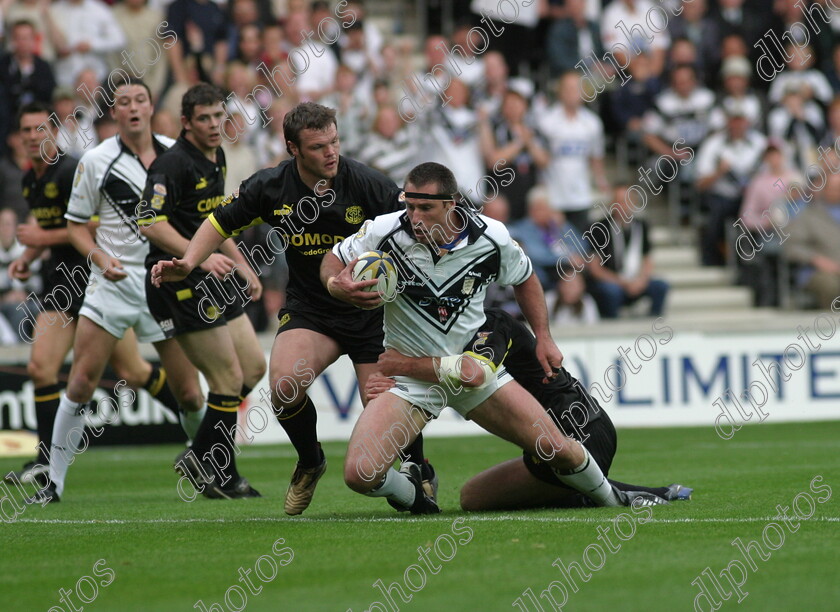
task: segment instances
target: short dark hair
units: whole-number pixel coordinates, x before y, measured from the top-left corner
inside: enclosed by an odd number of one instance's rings
[[[46,103],[38,101],[34,101],[22,105],[17,114],[16,119],[16,123],[17,129],[19,129],[21,120],[24,115],[45,113],[49,117],[54,114],[54,110],[52,106]]]
[[[198,83],[190,88],[182,97],[181,110],[181,115],[188,120],[192,118],[196,105],[203,105],[208,106],[225,101],[224,92],[217,86],[207,83]]]
[[[413,168],[408,174],[405,180],[406,184],[411,184],[417,187],[422,187],[434,183],[438,186],[438,192],[436,195],[455,195],[458,191],[458,185],[455,177],[451,170],[441,164],[434,162],[425,162]]]
[[[292,143],[299,148],[300,144],[300,132],[305,129],[325,130],[331,125],[337,126],[335,110],[313,102],[306,102],[297,105],[286,114],[283,121],[284,138],[287,142],[286,148],[288,153],[292,155],[288,142]]]
[[[38,28],[34,22],[28,19],[22,18],[24,19],[19,19],[15,21],[10,25],[9,30],[10,32],[15,29],[22,26],[28,26],[36,32],[38,32]]]
[[[146,90],[151,102],[152,99],[152,94],[150,89],[146,82],[141,79],[127,74],[129,73],[123,73],[128,75],[128,79],[121,75],[119,75],[113,80],[112,85],[113,87],[112,94],[116,94],[116,90],[120,87],[125,86],[137,85],[142,87]]]

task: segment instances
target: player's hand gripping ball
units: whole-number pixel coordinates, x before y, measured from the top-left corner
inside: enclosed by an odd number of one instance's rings
[[[378,307],[395,299],[397,292],[397,271],[392,257],[385,251],[367,251],[360,255],[358,260],[354,267],[352,276],[354,281],[358,282],[377,279],[378,283],[366,288],[365,290],[378,293],[383,301]]]

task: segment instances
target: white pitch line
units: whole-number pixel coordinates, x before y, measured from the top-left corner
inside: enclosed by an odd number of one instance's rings
[[[455,518],[462,517],[468,522],[505,522],[509,521],[553,523],[613,523],[613,518],[553,517],[497,516],[473,516],[460,514],[456,517],[436,517],[414,518],[384,517],[359,518],[255,517],[236,519],[217,518],[157,519],[55,519],[21,518],[15,523],[46,524],[77,524],[81,525],[110,524],[142,524],[235,523],[263,522],[268,523],[390,523],[421,522],[450,522]],[[765,523],[782,520],[782,517],[765,517],[743,518],[731,517],[727,518],[695,518],[649,519],[644,524],[735,523]],[[802,519],[802,522],[840,522],[840,517],[813,517],[809,519]]]

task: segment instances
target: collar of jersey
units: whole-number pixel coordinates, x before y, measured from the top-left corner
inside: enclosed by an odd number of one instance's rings
[[[180,144],[189,155],[199,162],[214,168],[218,166],[224,165],[224,153],[221,146],[217,147],[216,156],[216,163],[210,160],[191,142],[185,137],[186,131],[182,130],[176,142]]]

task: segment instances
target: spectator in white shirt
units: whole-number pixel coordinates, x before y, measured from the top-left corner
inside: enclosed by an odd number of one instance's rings
[[[601,37],[605,49],[615,52],[613,46],[617,44],[623,45],[633,54],[647,53],[651,56],[653,73],[661,76],[665,67],[666,53],[671,41],[667,30],[657,33],[652,31],[647,22],[647,15],[655,6],[648,0],[614,0],[608,6],[604,8],[601,20]]]
[[[606,193],[610,190],[604,168],[604,133],[602,121],[595,113],[584,107],[580,95],[580,75],[576,72],[567,72],[559,80],[557,86],[558,102],[539,114],[537,118],[537,127],[547,140],[550,153],[550,161],[544,173],[544,183],[549,191],[552,207],[565,213],[567,220],[581,232],[589,228],[589,210],[595,201],[592,186],[593,178],[599,190]]]
[[[731,222],[738,214],[746,186],[758,168],[767,143],[764,135],[750,128],[749,120],[744,111],[737,106],[728,109],[726,131],[713,134],[703,141],[697,155],[696,168],[697,174],[696,187],[704,196],[709,213],[703,232],[701,243],[701,255],[703,266],[724,265],[723,245],[726,235],[726,224]]]
[[[107,54],[125,49],[126,40],[122,29],[108,6],[99,0],[58,0],[51,8],[51,18],[63,39],[63,44],[57,48],[58,59],[54,65],[57,82],[62,86],[73,86],[81,70],[94,69],[98,82],[104,82],[108,76]]]
[[[330,92],[334,86],[338,63],[334,55],[321,43],[317,37],[311,37],[306,41],[306,32],[313,31],[308,12],[302,11],[290,13],[286,19],[285,32],[287,40],[291,47],[289,51],[289,63],[296,75],[295,85],[302,101],[318,100],[325,94]]]

